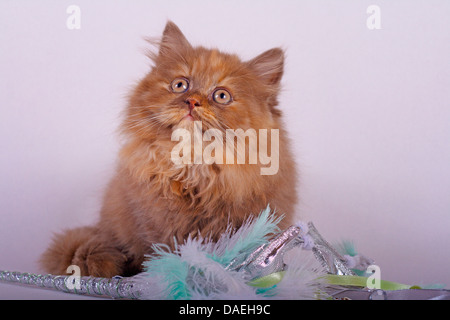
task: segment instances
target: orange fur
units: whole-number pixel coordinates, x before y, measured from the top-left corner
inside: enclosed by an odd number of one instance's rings
[[[120,153],[117,171],[106,191],[99,222],[96,226],[70,230],[57,236],[40,261],[49,273],[65,274],[69,264],[79,264],[83,275],[101,276],[130,275],[138,273],[145,254],[151,254],[152,243],[164,243],[173,247],[174,241],[181,243],[189,236],[201,236],[217,239],[229,223],[238,228],[248,216],[258,213],[269,205],[279,213],[285,215],[281,227],[290,225],[296,200],[296,168],[289,149],[287,136],[284,131],[277,99],[283,68],[283,52],[279,49],[272,49],[249,61],[243,62],[237,56],[199,47],[192,47],[174,23],[168,22],[159,46],[159,52],[150,54],[155,65],[147,76],[139,83],[131,95],[122,128],[126,141]],[[171,134],[175,128],[183,127],[192,130],[191,122],[182,120],[187,111],[185,100],[193,96],[201,104],[192,111],[192,117],[203,123],[203,130],[215,128],[223,131],[227,128],[238,129],[280,129],[279,169],[276,175],[260,175],[261,164],[207,164],[176,165],[171,161],[170,152],[177,142],[171,141]],[[228,88],[233,96],[233,102],[225,106],[215,104],[210,95],[212,89],[219,86]],[[169,89],[172,79],[183,76],[190,79],[192,85],[186,93],[176,94]]]

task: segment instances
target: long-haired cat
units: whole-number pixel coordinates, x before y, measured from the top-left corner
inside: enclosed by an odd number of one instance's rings
[[[132,92],[121,129],[126,139],[120,154],[116,172],[106,191],[99,221],[96,225],[69,230],[55,236],[53,243],[42,256],[41,263],[47,272],[55,274],[65,274],[69,265],[79,265],[82,275],[109,277],[117,275],[129,276],[139,272],[145,255],[152,253],[152,244],[163,243],[173,247],[175,242],[181,243],[189,236],[216,239],[230,224],[237,229],[249,216],[258,214],[269,205],[278,214],[284,215],[281,227],[290,224],[296,200],[296,171],[283,125],[277,99],[284,66],[284,52],[277,48],[269,50],[249,61],[241,61],[236,55],[223,53],[218,50],[192,46],[175,24],[169,21],[158,44],[160,49],[150,55],[154,66]],[[279,167],[275,174],[261,174],[262,163],[183,163],[176,164],[171,157],[172,150],[179,142],[171,140],[173,131],[182,127],[192,133],[196,122],[202,124],[202,134],[212,128],[224,133],[228,129],[257,130],[269,128],[267,143],[260,139],[256,151],[260,152],[262,147],[272,151],[279,158]],[[277,129],[279,134],[278,149],[271,149],[270,129]],[[255,151],[246,146],[246,152]]]

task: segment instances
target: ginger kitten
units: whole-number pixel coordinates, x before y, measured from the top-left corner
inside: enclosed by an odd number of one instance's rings
[[[119,155],[117,170],[106,191],[99,221],[96,225],[68,230],[56,236],[52,244],[42,256],[41,262],[46,271],[53,274],[65,274],[68,265],[78,265],[83,275],[110,277],[117,275],[129,276],[140,272],[144,256],[152,253],[152,244],[163,243],[173,247],[175,241],[180,244],[190,235],[217,239],[230,222],[237,229],[249,216],[258,214],[269,205],[278,214],[283,214],[282,228],[290,224],[296,202],[296,172],[277,101],[284,63],[283,51],[277,48],[269,50],[249,61],[241,61],[238,56],[200,47],[193,47],[174,23],[168,21],[159,44],[159,51],[151,54],[153,67],[132,92],[121,129],[127,140]],[[173,141],[172,135],[175,129],[184,129],[191,133],[195,131],[195,123],[201,124],[201,134],[211,129],[224,133],[222,143],[228,129],[256,130],[268,129],[267,141],[259,137],[257,146],[251,147],[249,137],[243,164],[222,162],[212,163],[174,163],[172,152],[180,141]],[[262,147],[279,158],[275,174],[261,174],[261,168],[267,167],[267,162],[250,163],[250,152],[261,152]],[[270,129],[278,129],[279,140],[271,141]],[[205,143],[200,148],[205,151]]]

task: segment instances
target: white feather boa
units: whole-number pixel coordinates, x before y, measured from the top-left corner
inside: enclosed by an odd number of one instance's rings
[[[324,289],[325,282],[321,277],[324,273],[321,265],[314,257],[311,252],[298,247],[289,250],[284,256],[285,269],[277,275],[282,279],[268,284],[272,285],[262,287],[257,285],[248,278],[248,274],[238,271],[230,270],[226,267],[234,258],[251,253],[257,247],[268,242],[271,236],[279,230],[277,226],[279,219],[267,208],[257,218],[249,219],[239,230],[234,230],[230,227],[217,242],[202,238],[188,239],[182,244],[177,246],[175,251],[170,251],[166,246],[160,245],[155,246],[155,255],[149,256],[144,265],[145,271],[139,275],[135,277],[135,285],[140,287],[141,299],[189,299],[194,300],[211,299],[316,299],[325,297]]]

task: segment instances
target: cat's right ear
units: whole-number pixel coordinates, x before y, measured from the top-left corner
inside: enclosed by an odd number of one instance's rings
[[[273,48],[261,54],[248,62],[247,62],[251,69],[253,69],[260,78],[265,82],[270,85],[279,85],[283,74],[284,64],[284,53],[282,49],[278,48]]]
[[[179,55],[186,51],[186,49],[192,49],[191,45],[176,24],[171,21],[168,21],[163,32],[162,38],[160,43],[159,52],[159,56],[165,56],[175,54]]]

